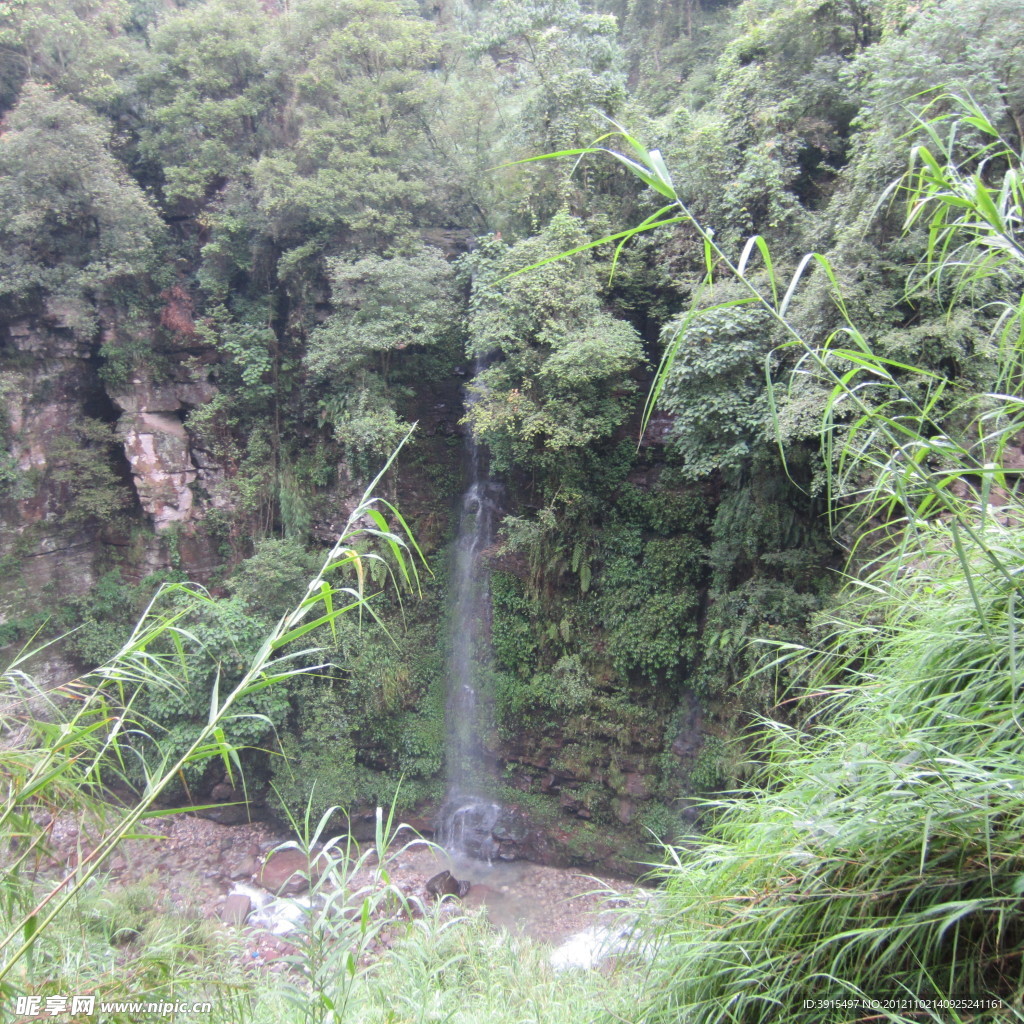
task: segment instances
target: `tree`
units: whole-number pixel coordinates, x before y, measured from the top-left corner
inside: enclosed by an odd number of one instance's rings
[[[531,274],[507,278],[512,271],[580,243],[583,237],[581,223],[564,213],[556,216],[540,236],[509,246],[493,238],[464,260],[464,270],[473,280],[469,322],[468,351],[480,361],[494,360],[473,381],[477,396],[466,413],[473,432],[490,447],[496,469],[527,468],[545,471],[548,480],[564,479],[573,463],[586,460],[594,444],[609,438],[629,415],[637,388],[630,375],[644,363],[640,340],[632,326],[604,311],[598,298],[595,272],[587,255],[548,265]]]
[[[95,304],[120,284],[136,280],[150,270],[163,229],[157,216],[139,187],[129,178],[109,150],[109,127],[74,100],[56,96],[50,88],[28,83],[16,108],[8,115],[0,149],[0,301],[19,310],[45,308],[84,335],[89,335],[96,323]]]
[[[307,370],[324,392],[320,405],[324,419],[333,424],[335,435],[349,453],[387,451],[409,427],[396,416],[389,390],[393,356],[397,351],[444,349],[458,339],[461,308],[453,270],[438,249],[422,245],[409,255],[386,259],[372,255],[355,261],[339,257],[328,261],[334,313],[311,334],[306,359]]]
[[[614,114],[625,98],[625,78],[621,51],[616,40],[616,24],[613,16],[585,11],[576,0],[538,0],[534,2],[499,0],[488,9],[477,44],[503,62],[513,62],[517,72],[509,87],[525,92],[521,124],[527,147],[562,149],[589,142],[601,124],[594,112]]]
[[[122,32],[129,17],[129,4],[123,0],[8,0],[0,9],[0,113],[13,104],[24,81],[51,85],[56,90],[94,108],[107,109],[117,104],[128,91],[127,80],[138,59],[132,43]]]
[[[263,57],[270,38],[270,22],[257,0],[212,0],[208,3],[178,11],[161,21],[151,34],[151,51],[138,84],[148,109],[140,133],[140,153],[162,170],[164,199],[169,203],[203,200],[233,176],[246,173],[265,145],[271,112],[282,85]]]
[[[279,21],[274,58],[287,73],[289,94],[283,105],[281,130],[276,143],[254,167],[259,207],[277,244],[287,251],[280,268],[284,278],[332,245],[357,243],[363,249],[380,249],[406,234],[431,198],[422,184],[427,116],[436,93],[436,80],[429,72],[441,56],[436,31],[401,0],[345,0],[338,4],[322,0],[303,0]]]

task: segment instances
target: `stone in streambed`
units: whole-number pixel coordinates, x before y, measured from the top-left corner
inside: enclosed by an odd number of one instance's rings
[[[252,905],[250,898],[242,893],[231,893],[227,897],[221,910],[220,917],[225,924],[238,927],[244,923],[250,912]]]
[[[253,874],[256,870],[257,864],[256,858],[250,855],[246,855],[236,862],[229,870],[229,878],[233,881],[237,881],[251,878]]]
[[[435,875],[428,880],[425,885],[427,893],[437,898],[449,895],[464,898],[469,892],[471,887],[468,881],[456,879],[449,870],[445,870]]]
[[[258,885],[280,896],[294,896],[305,892],[310,887],[310,880],[317,881],[323,869],[321,860],[315,860],[311,863],[304,852],[296,848],[286,848],[271,853],[260,869],[257,879]]]

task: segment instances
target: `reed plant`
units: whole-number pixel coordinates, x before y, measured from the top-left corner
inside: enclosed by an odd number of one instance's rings
[[[406,894],[391,878],[390,865],[404,854],[411,844],[425,842],[408,826],[396,823],[394,800],[387,814],[378,806],[373,844],[358,845],[349,832],[323,840],[324,832],[341,808],[328,808],[313,829],[308,808],[302,823],[292,822],[310,867],[310,886],[302,921],[289,940],[295,952],[286,959],[293,971],[279,979],[279,989],[290,1009],[290,1019],[305,1024],[339,1024],[350,1017],[355,988],[367,974],[381,965],[381,958],[394,933],[400,933],[415,915],[424,913],[421,901]]]
[[[162,753],[151,723],[135,709],[138,695],[149,687],[174,691],[188,685],[191,660],[202,657],[202,643],[188,629],[189,611],[211,600],[202,589],[188,584],[166,587],[158,593],[121,649],[108,663],[65,685],[43,692],[25,670],[27,651],[1,677],[4,743],[0,748],[0,838],[7,867],[0,888],[0,996],[7,998],[32,989],[41,978],[31,955],[40,938],[97,877],[110,854],[124,838],[144,834],[147,819],[181,810],[158,809],[157,801],[192,761],[219,757],[230,777],[239,780],[240,759],[225,730],[243,697],[291,681],[323,667],[317,631],[334,629],[339,616],[373,614],[373,564],[385,565],[386,574],[397,586],[417,586],[420,550],[399,511],[373,493],[400,450],[401,444],[366,490],[300,601],[282,617],[235,681],[219,673],[211,689],[209,717],[182,753]],[[36,868],[45,861],[50,828],[62,814],[93,816],[96,844],[82,849],[66,870],[35,878]],[[142,784],[127,804],[106,800],[112,786],[142,778]]]

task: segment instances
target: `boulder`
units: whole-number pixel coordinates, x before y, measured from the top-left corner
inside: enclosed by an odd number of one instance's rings
[[[251,878],[256,869],[257,865],[256,859],[250,855],[246,855],[239,860],[229,869],[228,874],[229,878],[234,881]]]
[[[619,798],[612,801],[612,806],[616,817],[622,824],[627,825],[631,823],[636,815],[636,805],[632,800],[625,798]]]
[[[433,876],[426,882],[425,887],[427,893],[436,898],[441,898],[445,896],[465,897],[469,892],[471,887],[468,881],[456,879],[449,870],[445,870]]]
[[[649,778],[638,772],[630,772],[625,774],[623,781],[622,790],[623,795],[643,799],[650,797],[652,790]]]
[[[252,908],[251,898],[244,894],[235,892],[228,895],[221,910],[220,919],[226,924],[237,927],[244,923]]]
[[[262,866],[257,877],[257,884],[273,893],[282,896],[292,896],[302,894],[309,888],[311,879],[315,882],[323,872],[323,863],[319,860],[315,860],[311,863],[303,851],[296,848],[284,848],[271,853]]]

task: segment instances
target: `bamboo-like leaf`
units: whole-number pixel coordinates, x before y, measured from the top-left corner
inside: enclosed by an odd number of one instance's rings
[[[332,635],[332,639],[337,640],[336,616],[333,606],[332,587],[325,581],[321,583],[320,592],[320,596],[325,608]]]
[[[755,246],[760,253],[764,262],[772,295],[772,302],[774,306],[779,307],[775,270],[766,240],[761,235],[752,235],[746,242],[737,265],[737,271],[740,276],[744,276],[746,272],[746,267]]]
[[[340,615],[364,606],[370,598],[361,596],[356,600],[341,608],[336,608],[314,620],[306,622],[277,637],[272,644],[272,649],[276,650],[322,626],[334,620]]]
[[[682,216],[674,216],[645,226],[628,229],[581,245],[541,260],[506,275],[506,279],[539,269],[539,268],[614,241],[629,239],[638,234],[684,222],[690,218]]]
[[[797,287],[808,265],[814,260],[818,258],[816,253],[808,253],[801,258],[788,286],[778,310],[780,316],[785,317]]]

